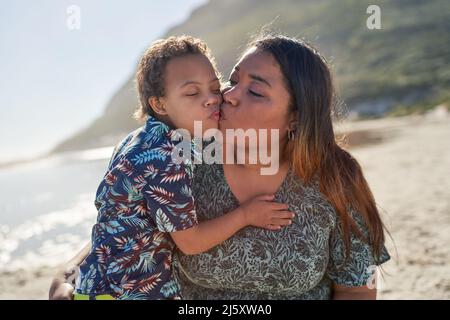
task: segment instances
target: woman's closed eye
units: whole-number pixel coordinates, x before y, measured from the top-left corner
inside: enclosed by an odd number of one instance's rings
[[[229,79],[228,82],[227,90],[228,89],[233,86],[237,85],[238,82],[232,79]],[[249,89],[248,92],[252,95],[256,97],[261,98],[265,96],[259,93]]]
[[[258,97],[264,97],[264,96],[256,92],[249,89],[250,90],[248,90],[251,95]]]

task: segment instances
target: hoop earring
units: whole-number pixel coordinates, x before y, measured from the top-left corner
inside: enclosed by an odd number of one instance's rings
[[[294,140],[295,136],[295,130],[291,130],[289,131],[288,132],[288,141],[290,141]]]

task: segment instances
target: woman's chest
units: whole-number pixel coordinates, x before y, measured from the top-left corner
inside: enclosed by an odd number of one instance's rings
[[[278,231],[271,231],[250,227],[244,228],[228,240],[205,253],[194,256],[182,256],[180,261],[186,275],[197,285],[212,288],[261,292],[298,293],[306,292],[318,284],[324,275],[328,261],[329,218],[326,213],[320,211],[307,203],[290,203],[290,209],[296,213],[293,224]],[[237,203],[223,197],[221,203],[203,202],[203,207],[197,211],[199,215],[199,220],[210,219],[222,214],[220,209],[227,211],[233,210]]]
[[[259,169],[243,169],[235,165],[223,165],[222,173],[228,187],[229,191],[239,203],[243,203],[257,196],[265,194],[275,194],[282,186],[289,169],[286,165],[279,169],[277,173],[273,175],[261,175]]]

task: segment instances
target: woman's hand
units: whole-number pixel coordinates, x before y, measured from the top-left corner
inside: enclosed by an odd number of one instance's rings
[[[80,265],[88,255],[91,247],[90,241],[84,248],[61,269],[56,273],[52,281],[49,291],[49,300],[73,300],[73,295],[75,280],[77,276],[77,271]]]
[[[49,292],[49,300],[72,300],[73,295],[74,287],[68,280],[70,276],[67,272],[59,271],[55,276],[52,281]]]
[[[274,196],[272,195],[264,195],[262,196],[258,196],[246,202],[240,206],[244,216],[245,224],[263,228],[270,230],[278,230],[285,226],[290,225],[295,214],[287,210],[289,205],[281,203],[273,202]]]
[[[366,286],[356,287],[347,287],[335,284],[333,284],[333,292],[332,299],[335,300],[376,300],[377,291],[375,288],[371,289]]]

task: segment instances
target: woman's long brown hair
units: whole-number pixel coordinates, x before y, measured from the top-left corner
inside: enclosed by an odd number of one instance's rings
[[[326,60],[311,45],[299,40],[283,36],[264,36],[252,42],[250,46],[271,53],[278,63],[285,78],[285,84],[291,96],[290,107],[296,116],[297,122],[294,138],[288,142],[286,150],[288,157],[291,161],[294,171],[305,183],[309,183],[313,178],[318,178],[320,190],[335,209],[340,218],[342,227],[347,259],[350,251],[350,235],[354,233],[372,246],[375,260],[379,259],[384,243],[384,227],[372,193],[358,163],[349,153],[339,146],[334,133],[332,119],[335,95],[331,73]],[[362,215],[369,232],[369,238],[365,237],[349,214],[349,210],[353,210]]]

